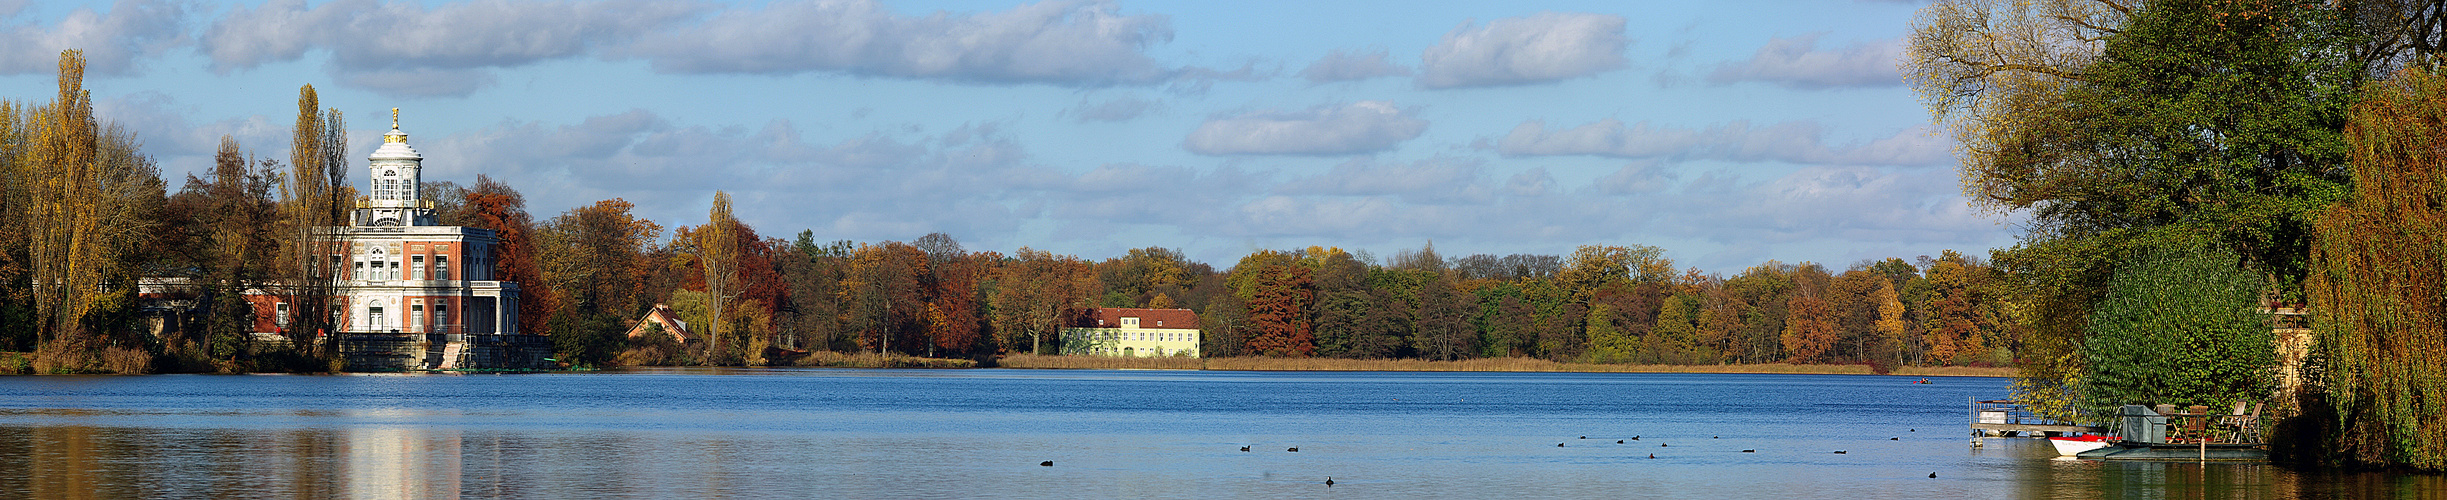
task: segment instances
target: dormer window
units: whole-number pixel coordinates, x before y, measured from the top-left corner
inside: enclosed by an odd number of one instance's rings
[[[1121,323],[1124,328],[1137,328],[1140,324],[1139,318],[1135,317],[1125,317],[1121,319]]]

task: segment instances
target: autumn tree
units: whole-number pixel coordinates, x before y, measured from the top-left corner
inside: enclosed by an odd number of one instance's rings
[[[1379,293],[1369,282],[1370,266],[1359,261],[1349,253],[1336,251],[1317,259],[1318,266],[1313,275],[1314,286],[1317,291],[1314,313],[1313,331],[1317,347],[1316,354],[1323,357],[1380,358],[1392,356],[1395,345],[1379,341],[1381,337],[1400,329],[1400,322],[1388,323],[1392,318],[1381,312],[1396,301]]]
[[[788,251],[778,264],[791,290],[792,301],[788,316],[789,345],[807,349],[854,350],[842,326],[843,315],[848,308],[840,287],[845,275],[847,259],[855,249],[855,244],[848,241],[838,241],[822,244],[816,242],[812,231],[802,231],[791,244]]]
[[[174,354],[199,363],[209,359],[217,370],[242,370],[247,368],[229,363],[237,357],[254,355],[253,336],[258,320],[270,319],[274,328],[289,328],[302,314],[273,310],[280,306],[249,301],[250,291],[279,289],[283,260],[275,259],[287,234],[278,231],[278,208],[270,196],[276,174],[270,161],[258,162],[244,154],[236,140],[224,136],[216,153],[213,168],[203,177],[189,175],[182,190],[169,198],[158,215],[159,229],[147,238],[158,261],[147,264],[148,275],[182,278],[163,292],[194,304],[187,312],[165,318],[164,341]]]
[[[1017,345],[1024,335],[1032,353],[1044,353],[1045,337],[1058,334],[1066,318],[1089,305],[1088,301],[1096,295],[1096,278],[1092,265],[1071,256],[1059,255],[1024,247],[1015,254],[1017,262],[1010,263],[1004,270],[998,291],[992,301],[994,329],[1006,336],[1005,345]]]
[[[1470,320],[1475,308],[1473,296],[1456,289],[1450,279],[1440,277],[1427,282],[1421,289],[1413,315],[1413,349],[1421,357],[1439,360],[1455,360],[1471,357],[1477,350],[1479,334]]]
[[[1585,303],[1605,287],[1638,283],[1656,283],[1670,280],[1674,272],[1672,261],[1663,257],[1663,249],[1644,245],[1622,246],[1604,246],[1591,245],[1579,247],[1555,276],[1580,301]]]
[[[552,333],[560,359],[583,366],[609,362],[624,340],[617,337],[652,304],[642,299],[654,291],[646,290],[645,278],[652,263],[647,260],[646,249],[660,238],[661,225],[633,215],[634,204],[615,198],[572,209],[545,222],[538,229],[538,245],[543,256],[545,286],[561,292],[563,307],[554,312]]]
[[[1968,364],[1991,359],[1995,319],[1991,311],[1992,304],[1987,295],[1990,268],[1978,259],[1948,250],[1926,267],[1933,293],[1926,307],[1928,315],[1923,327],[1927,349],[1925,362],[1932,364]]]
[[[1208,302],[1200,309],[1201,353],[1209,357],[1227,357],[1244,355],[1247,342],[1246,333],[1250,327],[1247,304],[1235,293],[1216,293],[1208,296]],[[1221,277],[1209,277],[1211,281],[1222,282]]]
[[[737,298],[736,281],[738,274],[739,245],[735,235],[737,222],[731,213],[730,196],[725,192],[717,191],[708,214],[708,222],[697,229],[692,247],[694,260],[702,276],[704,291],[708,294],[707,301],[708,314],[712,321],[706,327],[709,348],[718,351],[726,349],[723,333],[723,325],[729,303]]]
[[[1872,325],[1874,336],[1866,355],[1876,367],[1889,367],[1901,364],[1909,336],[1908,327],[1904,320],[1905,309],[1898,292],[1892,282],[1881,280],[1879,288],[1871,296],[1878,319]]]
[[[1780,338],[1787,362],[1801,364],[1827,362],[1826,356],[1834,349],[1837,339],[1835,312],[1824,296],[1824,288],[1803,280],[1803,285],[1787,298],[1787,318]]]
[[[968,355],[978,344],[983,327],[980,288],[989,280],[1000,255],[993,252],[959,254],[932,267],[938,280],[928,304],[927,330],[930,338],[929,355],[933,355],[935,349],[958,355]]]
[[[2355,11],[2368,3],[2173,1],[2130,3],[2102,0],[1948,0],[1924,8],[1906,45],[1905,75],[1940,124],[1955,133],[1964,192],[1984,211],[2028,214],[2030,230],[2018,245],[1995,255],[2019,314],[2010,326],[2022,332],[2017,397],[2042,408],[2063,408],[2084,369],[2077,348],[2112,276],[2143,249],[2209,243],[2241,255],[2241,264],[2269,276],[2280,294],[2297,294],[2310,248],[2310,214],[2349,191],[2341,127],[2359,81],[2376,54],[2362,52]],[[1939,296],[1924,327],[1948,342],[1965,338],[1970,304]],[[1930,358],[1966,352],[1960,344],[1931,343]]]
[[[1714,361],[1713,356],[1703,351],[1699,326],[1700,316],[1704,308],[1702,296],[1696,293],[1684,293],[1669,297],[1661,307],[1656,323],[1649,334],[1656,340],[1652,343],[1660,347],[1660,361],[1671,364],[1700,364]]]
[[[1291,357],[1306,357],[1314,354],[1316,348],[1309,308],[1314,299],[1313,270],[1294,262],[1297,256],[1287,253],[1261,250],[1242,260],[1232,271],[1234,281],[1246,283],[1243,294],[1249,311],[1249,333],[1245,346],[1250,354]]]
[[[455,216],[468,226],[492,231],[497,241],[493,251],[493,276],[498,280],[521,283],[514,332],[540,334],[546,331],[551,312],[560,308],[557,294],[543,274],[545,263],[540,260],[536,247],[538,243],[532,217],[526,210],[524,197],[510,186],[480,174],[466,196],[466,204]]]
[[[59,61],[57,99],[45,106],[19,106],[22,118],[9,144],[22,191],[14,210],[23,224],[31,289],[37,311],[36,330],[51,359],[78,358],[100,350],[94,325],[87,321],[97,313],[128,306],[132,286],[106,287],[113,282],[126,285],[130,279],[126,256],[141,238],[154,223],[146,216],[162,198],[163,187],[151,159],[138,152],[135,138],[115,125],[105,125],[94,119],[90,94],[82,86],[86,62],[80,50],[62,51]],[[84,371],[86,362],[68,361],[59,369]]]
[[[1177,250],[1155,247],[1129,249],[1124,256],[1098,263],[1096,267],[1100,282],[1104,284],[1109,300],[1104,304],[1113,307],[1152,307],[1149,303],[1156,295],[1181,292],[1192,279],[1192,263]]]
[[[332,311],[345,306],[338,301],[342,281],[347,278],[339,268],[346,260],[330,236],[331,228],[346,225],[351,195],[347,183],[347,132],[340,110],[321,108],[315,89],[309,84],[300,88],[288,173],[278,177],[282,196],[280,207],[289,232],[283,246],[285,266],[281,300],[294,311],[285,330],[293,346],[314,346],[314,354],[327,357],[335,354],[335,336],[323,336],[342,329]]]

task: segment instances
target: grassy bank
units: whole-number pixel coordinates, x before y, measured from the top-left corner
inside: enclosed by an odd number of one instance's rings
[[[1243,357],[1206,359],[1169,357],[1138,358],[1075,356],[1013,355],[1002,358],[997,364],[1006,368],[1043,369],[1147,369],[1259,371],[1427,371],[1693,373],[1761,373],[1870,375],[1874,372],[1866,365],[1805,365],[1783,364],[1709,365],[1661,365],[1564,363],[1528,358],[1490,358],[1455,361]],[[1899,367],[1891,374],[1905,376],[1972,376],[2011,377],[2017,372],[2012,368],[1980,367]]]

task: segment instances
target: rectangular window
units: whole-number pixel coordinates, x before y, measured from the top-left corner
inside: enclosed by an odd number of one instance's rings
[[[400,273],[400,262],[396,261],[391,261],[389,264],[389,270],[385,278],[394,280],[399,279]]]
[[[366,262],[362,261],[357,261],[350,279],[361,280],[368,279]]]
[[[386,323],[384,316],[384,309],[379,306],[370,306],[368,312],[368,330],[377,331],[396,330]]]
[[[330,255],[330,270],[336,274],[344,271],[344,260],[342,256],[338,255]],[[339,278],[338,276],[334,276],[334,278]]]
[[[415,255],[411,257],[412,261],[409,270],[410,275],[408,279],[415,280],[419,280],[423,279],[425,259],[423,255]]]
[[[289,305],[285,303],[276,303],[275,324],[279,326],[286,327],[289,321],[290,311]]]
[[[450,273],[448,255],[437,255],[435,258],[436,269],[435,274],[436,279],[447,280],[453,279]]]
[[[424,306],[420,304],[411,306],[411,319],[410,323],[412,331],[421,332],[426,331],[425,315]]]
[[[451,323],[449,317],[449,306],[446,304],[436,304],[434,307],[434,321],[439,326],[437,331],[444,333],[452,333]]]

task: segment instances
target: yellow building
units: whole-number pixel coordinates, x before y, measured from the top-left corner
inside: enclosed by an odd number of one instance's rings
[[[1131,356],[1137,357],[1176,356],[1199,357],[1201,337],[1196,313],[1186,309],[1105,308],[1089,310],[1078,322],[1062,331],[1062,353],[1072,355]]]

